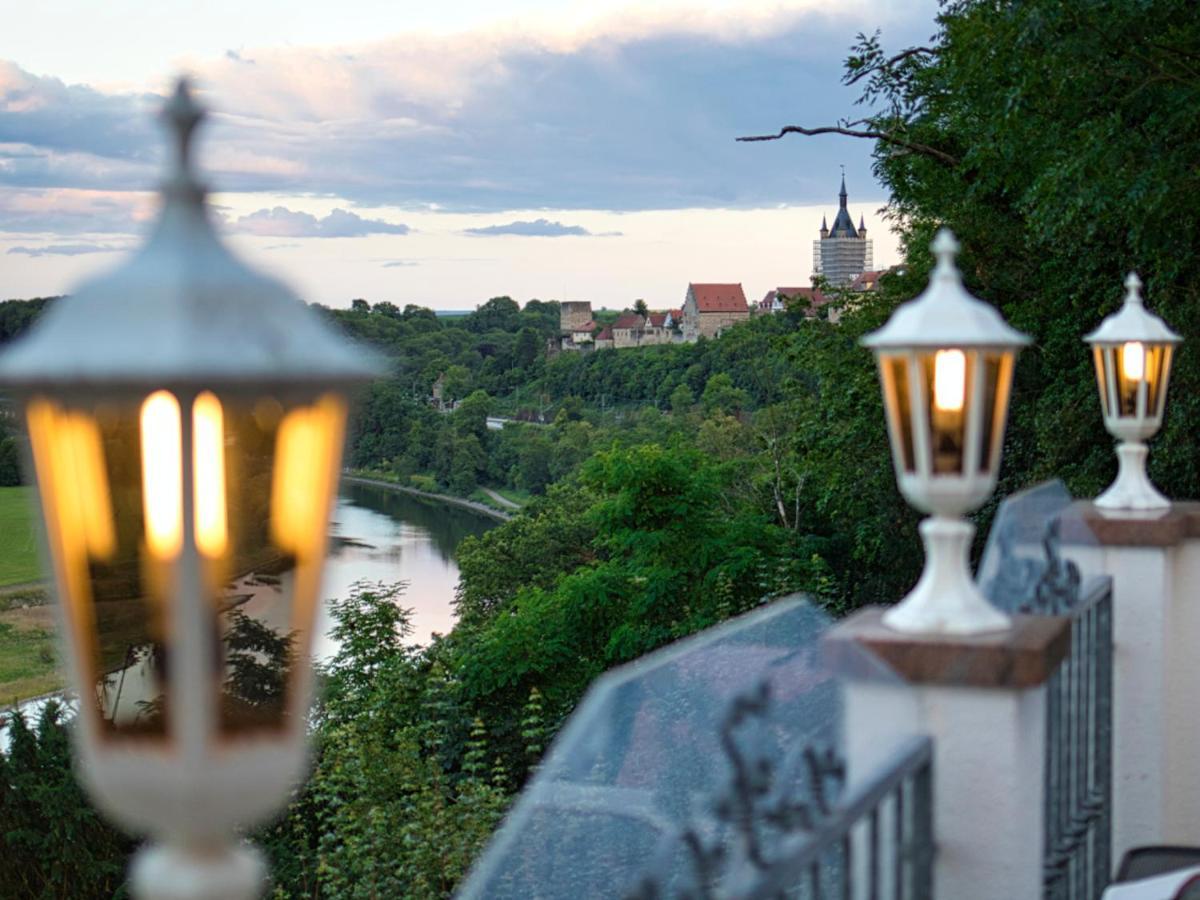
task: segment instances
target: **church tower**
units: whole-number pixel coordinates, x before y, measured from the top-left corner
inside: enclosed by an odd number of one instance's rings
[[[839,198],[839,207],[832,228],[827,228],[823,218],[819,239],[813,242],[814,257],[813,276],[822,275],[831,286],[847,286],[858,275],[873,268],[872,242],[866,238],[865,219],[860,215],[860,226],[856,229],[848,210],[848,196],[843,173]]]

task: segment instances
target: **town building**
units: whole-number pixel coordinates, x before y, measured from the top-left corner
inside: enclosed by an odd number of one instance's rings
[[[816,318],[820,309],[828,305],[833,298],[814,287],[794,287],[780,286],[766,293],[762,300],[758,302],[756,312],[761,313],[778,313],[786,311],[789,300],[805,309],[804,318]],[[830,309],[830,320],[835,321],[836,310]]]
[[[615,349],[622,349],[640,346],[642,342],[642,337],[645,326],[646,318],[636,313],[628,312],[621,315],[612,326],[614,345]]]
[[[592,320],[593,314],[590,301],[565,301],[560,303],[560,330],[564,333],[574,331]]]
[[[830,286],[848,286],[854,281],[855,277],[873,269],[873,254],[872,243],[868,238],[864,220],[861,214],[859,226],[855,228],[848,209],[848,196],[843,175],[839,197],[839,207],[831,230],[823,217],[819,240],[813,241],[813,276],[821,276]]]
[[[685,341],[694,342],[701,336],[713,339],[732,325],[750,318],[750,309],[741,284],[690,283],[688,287],[686,298],[682,310],[682,336]]]
[[[557,339],[551,341],[550,356],[560,351],[593,350],[594,336],[601,326],[593,320],[591,303],[587,301],[568,301],[560,303],[560,332]]]

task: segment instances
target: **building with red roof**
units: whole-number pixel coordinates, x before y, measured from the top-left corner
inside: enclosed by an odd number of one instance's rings
[[[750,310],[742,285],[738,283],[690,283],[682,310],[682,329],[684,340],[695,341],[701,336],[714,338],[732,325],[749,318]]]
[[[757,304],[757,308],[760,313],[777,313],[786,311],[789,299],[795,302],[803,309],[806,318],[815,318],[820,308],[828,304],[833,299],[817,288],[811,287],[794,287],[780,286],[766,293],[761,301]]]

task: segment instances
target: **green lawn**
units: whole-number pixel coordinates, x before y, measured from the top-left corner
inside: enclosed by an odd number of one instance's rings
[[[65,679],[58,667],[53,633],[36,622],[23,621],[18,624],[0,620],[0,705],[5,705],[60,689],[65,685]],[[9,611],[0,615],[5,618],[22,611]]]
[[[33,489],[29,487],[0,487],[0,586],[36,581],[43,579],[40,564],[33,520]]]

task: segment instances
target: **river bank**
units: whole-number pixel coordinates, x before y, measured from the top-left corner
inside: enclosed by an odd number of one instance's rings
[[[430,492],[393,482],[361,475],[345,473],[342,477],[343,482],[362,484],[392,490],[427,499],[460,507],[502,521],[507,521],[512,518],[511,514],[479,502],[456,496]]]

